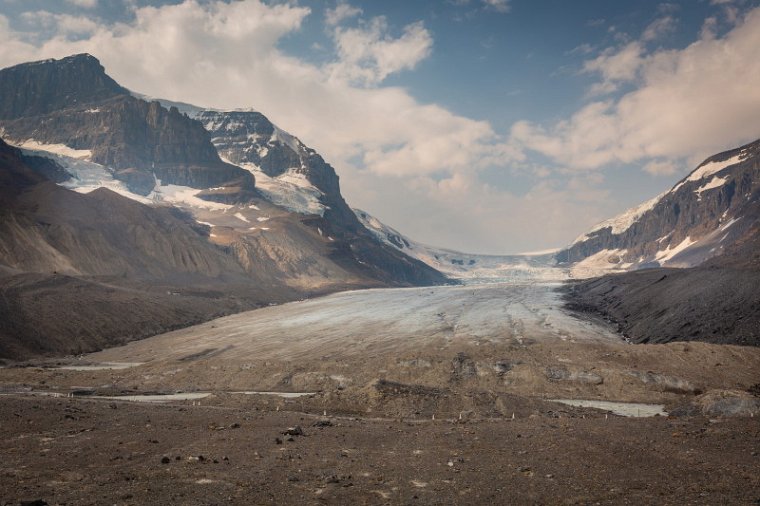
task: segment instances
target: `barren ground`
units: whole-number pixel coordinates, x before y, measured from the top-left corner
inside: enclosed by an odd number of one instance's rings
[[[565,313],[551,285],[525,284],[349,292],[235,315],[73,360],[60,360],[62,364],[142,363],[120,369],[61,369],[48,362],[0,369],[0,426],[3,461],[0,465],[0,504],[40,498],[50,504],[462,504],[756,504],[760,498],[760,415],[760,386],[760,349],[701,343],[630,345],[600,323]],[[560,398],[664,404],[671,417],[629,418],[548,402]],[[175,391],[210,393],[202,399],[149,405],[92,397]],[[312,392],[296,399],[231,393],[238,391]],[[289,438],[281,432],[299,424],[306,435]],[[58,399],[45,394],[78,395]]]

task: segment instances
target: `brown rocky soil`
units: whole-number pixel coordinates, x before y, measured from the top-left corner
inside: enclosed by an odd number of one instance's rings
[[[193,406],[191,401],[162,405],[60,398],[4,396],[0,400],[0,504],[16,504],[39,499],[38,504],[439,504],[757,504],[760,497],[760,418],[710,419],[700,417],[629,419],[537,402],[526,403],[527,416],[489,420],[432,420],[326,416],[295,411],[298,403],[262,398],[219,398],[210,405]],[[290,436],[282,432],[298,425],[304,434]]]

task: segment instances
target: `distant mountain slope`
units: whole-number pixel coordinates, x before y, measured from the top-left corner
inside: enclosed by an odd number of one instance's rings
[[[609,272],[632,270],[640,268],[661,266],[682,267],[694,266],[724,251],[734,243],[742,241],[759,216],[760,188],[760,140],[750,144],[710,157],[669,191],[617,217],[600,224],[579,238],[569,247],[557,253],[557,259],[562,264],[573,264],[574,277],[589,277]]]
[[[535,255],[484,255],[464,253],[425,245],[411,239],[383,223],[365,211],[354,209],[356,215],[365,227],[373,233],[381,241],[455,279],[474,281],[513,281],[542,279],[547,280],[565,279],[566,273],[564,269],[557,268],[553,252]]]

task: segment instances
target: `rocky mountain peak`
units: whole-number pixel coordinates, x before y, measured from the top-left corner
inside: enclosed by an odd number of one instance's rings
[[[57,60],[51,59],[18,65],[0,70],[0,119],[5,120],[43,115],[61,109],[100,101],[117,96],[129,94],[127,90],[119,85],[107,75],[104,68],[96,58],[88,54],[79,54]]]

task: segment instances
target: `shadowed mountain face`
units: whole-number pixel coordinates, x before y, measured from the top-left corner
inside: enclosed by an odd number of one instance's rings
[[[600,224],[557,255],[559,261],[565,263],[580,263],[581,267],[587,267],[592,274],[613,270],[630,270],[639,268],[663,266],[682,267],[694,266],[730,248],[732,244],[744,241],[758,215],[758,203],[760,199],[760,140],[750,144],[710,157],[668,192],[624,214]]]
[[[27,64],[23,64],[5,69],[0,72],[0,120],[11,120],[24,117],[42,116],[58,110],[95,103],[115,97],[129,95],[128,91],[120,86],[107,75],[97,59],[87,54],[66,57],[60,60],[48,60]]]
[[[697,267],[681,269],[648,269],[587,280],[569,285],[566,290],[567,307],[577,311],[597,313],[617,324],[620,331],[636,343],[664,343],[674,341],[701,341],[713,343],[760,346],[760,231],[756,218],[741,238],[727,247],[725,253],[712,258]]]
[[[254,307],[343,289],[444,283],[446,278],[433,269],[380,243],[358,222],[340,194],[337,174],[320,156],[260,116],[244,118],[255,121],[251,132],[269,136],[271,155],[258,158],[237,157],[230,148],[222,153],[244,167],[221,160],[216,145],[231,141],[216,134],[214,145],[202,123],[173,108],[135,98],[109,78],[93,56],[81,55],[0,70],[0,89],[9,91],[3,97],[0,133],[24,151],[0,142],[0,310],[0,358],[90,351]],[[272,182],[279,175],[298,184],[283,183],[300,198],[305,190],[315,211],[294,211],[256,189],[255,173]],[[90,193],[77,193],[52,182],[61,184]],[[30,93],[9,93],[24,86]]]

